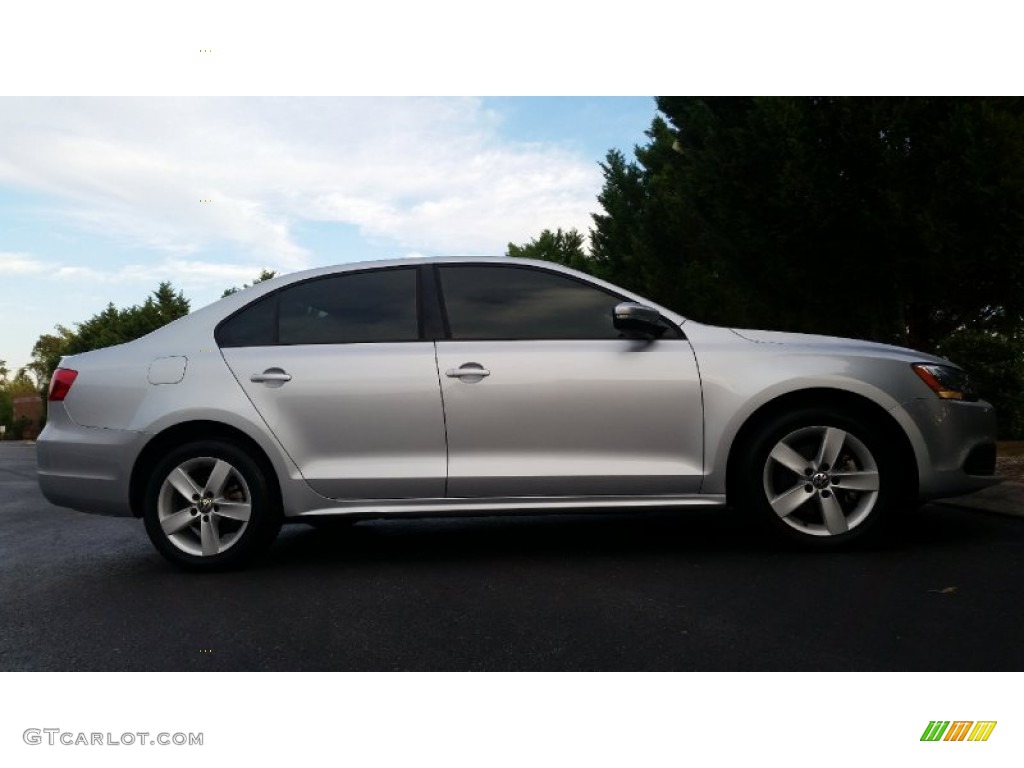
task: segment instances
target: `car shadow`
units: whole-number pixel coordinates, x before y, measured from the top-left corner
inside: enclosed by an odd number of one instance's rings
[[[474,562],[490,559],[521,558],[577,558],[642,555],[716,555],[777,556],[781,554],[829,557],[957,546],[981,543],[1000,537],[989,516],[936,506],[902,514],[883,537],[837,551],[811,550],[782,541],[751,524],[743,510],[726,509],[666,510],[564,515],[511,515],[495,517],[406,518],[386,520],[367,520],[324,530],[298,523],[286,525],[263,566],[286,569],[296,565],[343,563]]]
[[[494,517],[456,517],[378,520],[366,520],[336,529],[318,530],[300,523],[284,527],[271,557],[279,563],[313,559],[377,560],[381,558],[407,560],[477,560],[481,558],[646,553],[725,549],[746,551],[764,549],[766,545],[734,512],[718,509],[681,513],[664,511],[603,514],[510,515]]]

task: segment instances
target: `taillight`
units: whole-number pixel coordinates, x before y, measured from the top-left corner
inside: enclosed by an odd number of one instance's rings
[[[49,389],[48,400],[52,402],[57,401],[63,401],[67,395],[78,374],[75,370],[61,368],[57,368],[52,376]]]

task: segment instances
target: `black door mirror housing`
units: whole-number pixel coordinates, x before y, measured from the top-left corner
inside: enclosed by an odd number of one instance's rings
[[[659,312],[654,309],[635,302],[624,302],[615,306],[613,313],[613,326],[629,338],[641,338],[649,340],[660,338],[664,333],[666,329]]]

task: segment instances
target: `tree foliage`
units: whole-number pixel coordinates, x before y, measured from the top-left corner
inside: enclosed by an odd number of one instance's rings
[[[264,281],[272,279],[276,276],[276,271],[273,270],[263,269],[251,285],[254,285]],[[250,284],[246,283],[241,288],[233,287],[225,289],[221,296],[223,298],[232,295],[240,290],[250,287]]]
[[[561,264],[576,269],[586,269],[588,265],[588,257],[584,247],[584,235],[574,228],[566,231],[559,228],[554,232],[544,229],[538,237],[521,246],[509,242],[506,256],[544,260]]]
[[[664,137],[652,130],[652,148],[677,141],[686,239],[673,241],[686,262],[727,266],[729,281],[740,289],[739,322],[866,337],[932,349],[960,327],[1007,332],[1021,326],[1024,296],[1024,101],[1016,99],[814,98],[770,99],[708,99],[660,98],[657,104],[672,126]]]
[[[188,313],[190,309],[190,302],[181,291],[175,291],[170,282],[162,282],[142,304],[120,308],[111,302],[103,310],[77,325],[74,330],[61,325],[55,326],[55,332],[41,335],[33,346],[31,362],[25,367],[37,378],[37,389],[45,389],[63,356],[124,343],[141,337]],[[264,269],[252,283],[256,284],[275,277],[274,271]],[[228,288],[222,296],[237,292],[239,288]],[[5,365],[0,367],[0,371],[7,370]]]
[[[960,363],[990,378],[990,394],[1005,416],[1014,412],[1010,400],[1024,385],[1021,339],[1024,311],[1024,98],[715,98],[661,97],[644,145],[636,147],[633,160],[614,150],[601,163],[604,179],[590,236],[591,252],[575,256],[573,266],[618,283],[696,320],[726,325],[832,334],[902,344],[928,351],[955,349]],[[998,347],[1006,353],[1007,366],[990,375]]]
[[[190,308],[190,302],[180,291],[176,292],[169,282],[162,282],[154,292],[141,304],[119,309],[112,302],[103,310],[87,320],[78,324],[75,331],[59,325],[55,327],[56,333],[41,335],[32,349],[32,360],[27,367],[35,374],[40,387],[47,386],[53,372],[59,364],[61,357],[127,342],[145,335],[188,313]]]
[[[72,354],[123,343],[139,338],[188,313],[191,304],[179,290],[176,294],[169,282],[162,282],[158,287],[142,304],[120,309],[111,303],[101,312],[80,324],[66,348],[66,354]]]
[[[162,282],[142,304],[120,308],[111,302],[103,310],[77,325],[74,330],[58,324],[54,332],[40,335],[33,347],[31,362],[25,367],[36,377],[36,389],[45,389],[63,356],[124,343],[141,337],[188,313],[190,309],[190,302],[181,291],[175,291],[170,282]],[[252,283],[256,284],[275,277],[274,271],[264,269]],[[228,288],[222,296],[237,292],[239,288]],[[6,365],[0,365],[0,372],[6,379]],[[0,417],[3,406],[0,402]]]
[[[18,370],[14,376],[10,377],[10,370],[4,360],[0,360],[0,424],[6,427],[5,437],[9,439],[20,439],[24,428],[27,422],[17,423],[13,418],[13,404],[14,399],[22,396],[38,394],[37,383],[33,381],[24,368]]]
[[[1000,434],[1007,438],[1024,438],[1024,399],[1020,396],[1024,387],[1024,333],[1009,334],[964,329],[954,333],[941,343],[938,353],[969,371],[977,391],[996,405]]]
[[[61,358],[65,355],[71,342],[75,337],[74,331],[62,325],[57,325],[53,334],[43,334],[38,338],[33,347],[31,360],[26,367],[34,374],[40,388],[47,387],[52,373],[58,366]]]

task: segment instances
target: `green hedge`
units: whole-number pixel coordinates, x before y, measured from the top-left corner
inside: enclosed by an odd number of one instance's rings
[[[1024,439],[1024,334],[1012,336],[978,331],[961,331],[944,341],[939,353],[966,370],[971,377],[979,394],[997,408],[1000,439]]]

